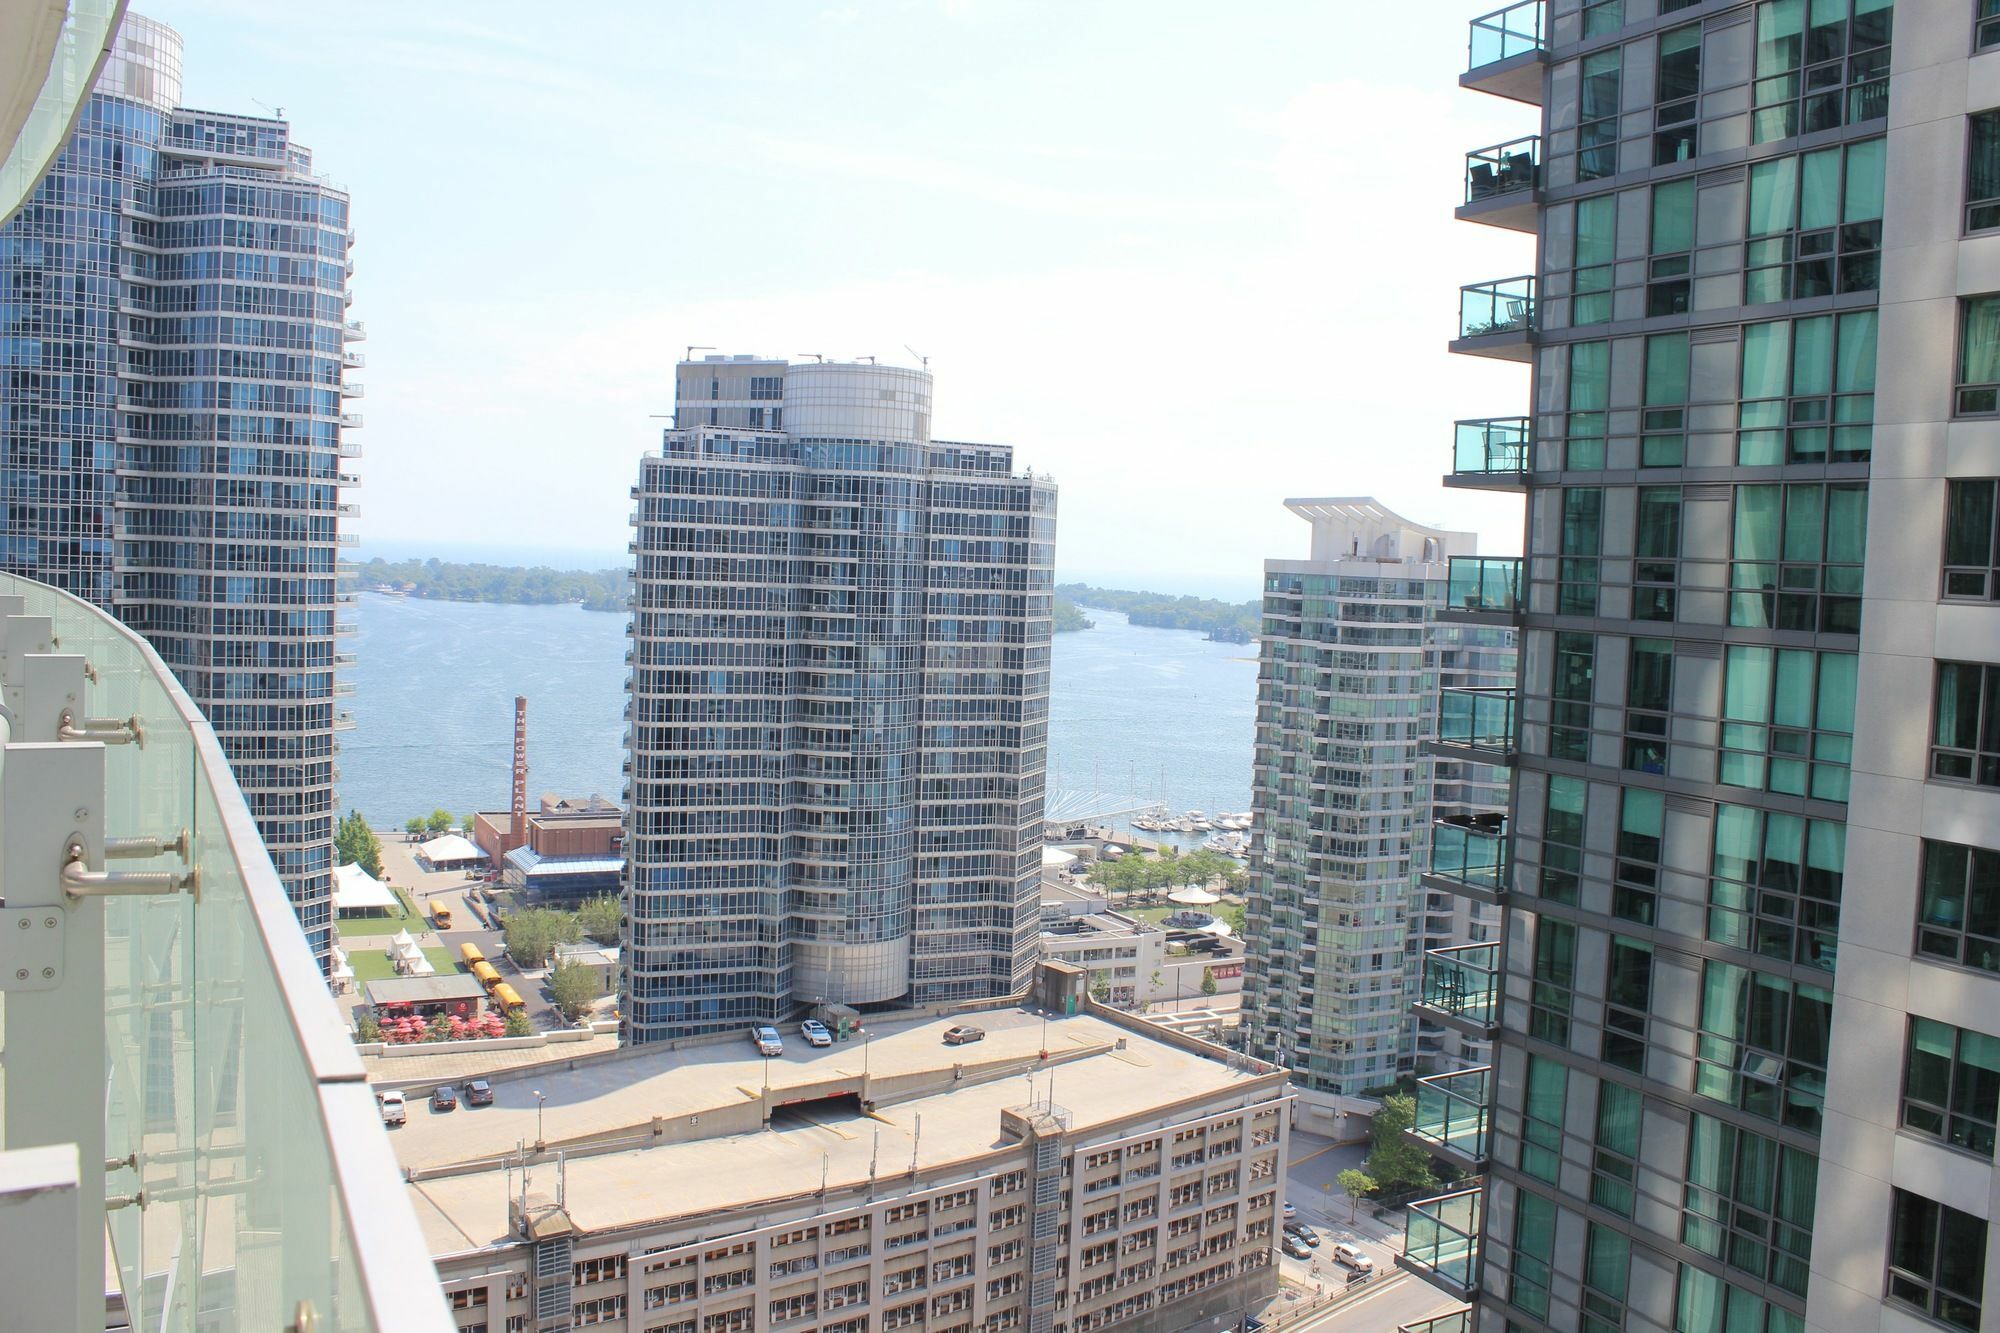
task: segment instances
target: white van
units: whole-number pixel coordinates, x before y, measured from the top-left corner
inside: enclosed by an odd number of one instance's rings
[[[405,1124],[407,1119],[407,1112],[404,1094],[399,1090],[390,1089],[378,1093],[378,1103],[383,1121],[386,1126],[399,1126]]]

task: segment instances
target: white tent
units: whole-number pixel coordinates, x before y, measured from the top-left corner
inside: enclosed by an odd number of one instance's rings
[[[346,912],[377,909],[394,910],[398,904],[394,894],[386,885],[371,876],[356,863],[336,867],[335,875],[334,904],[337,911]]]
[[[1170,901],[1191,906],[1210,906],[1220,901],[1219,896],[1209,891],[1194,887],[1187,887],[1172,891],[1167,895]]]
[[[459,834],[447,834],[421,844],[417,849],[419,856],[433,867],[441,868],[486,860],[486,855],[475,844]]]
[[[1071,865],[1079,859],[1077,854],[1060,848],[1044,846],[1041,857],[1044,868],[1064,869]]]
[[[417,949],[416,942],[407,929],[402,929],[392,938],[390,952],[397,955],[407,949]]]

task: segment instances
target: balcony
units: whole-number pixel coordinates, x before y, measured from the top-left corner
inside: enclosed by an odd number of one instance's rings
[[[361,413],[341,412],[338,419],[340,426],[344,428],[359,428],[363,426],[363,417]]]
[[[1466,201],[1455,210],[1458,219],[1533,234],[1539,230],[1541,137],[1528,136],[1466,154]]]
[[[1428,950],[1423,954],[1419,994],[1411,1007],[1419,1018],[1436,1021],[1476,1040],[1491,1039],[1499,1020],[1499,946],[1495,943],[1481,943]]]
[[[1522,560],[1518,557],[1452,557],[1449,562],[1446,602],[1440,610],[1440,619],[1464,623],[1489,624],[1518,624],[1521,610],[1519,591]]]
[[[1516,690],[1512,687],[1443,687],[1439,693],[1439,717],[1436,737],[1428,749],[1440,756],[1493,765],[1511,765],[1515,757],[1515,722]]]
[[[1468,1171],[1482,1171],[1487,1157],[1491,1085],[1491,1069],[1484,1066],[1474,1069],[1417,1079],[1417,1115],[1406,1135],[1426,1150],[1453,1161]]]
[[[1472,1309],[1468,1308],[1398,1326],[1397,1333],[1474,1333],[1472,1322]]]
[[[1464,88],[1537,106],[1544,102],[1544,76],[1548,57],[1546,8],[1544,0],[1522,0],[1503,9],[1472,19],[1470,27],[1468,65],[1459,82]]]
[[[1444,480],[1448,486],[1486,490],[1524,490],[1532,462],[1532,424],[1526,416],[1505,418],[1461,420],[1455,423],[1453,470]]]
[[[1398,1265],[1414,1273],[1458,1299],[1471,1301],[1477,1288],[1479,1276],[1479,1237],[1483,1208],[1483,1190],[1477,1187],[1410,1203],[1407,1215],[1404,1251],[1395,1258]]]
[[[344,398],[359,398],[365,396],[365,385],[359,382],[343,380],[339,387],[340,396]]]
[[[357,320],[346,320],[343,326],[343,339],[348,342],[366,341],[367,334],[365,321]]]
[[[1435,820],[1431,827],[1430,863],[1421,878],[1425,887],[1497,905],[1507,895],[1509,864],[1505,815],[1494,813],[1450,816]]]
[[[0,651],[9,663],[9,720],[0,726],[0,814],[10,835],[0,849],[8,964],[0,970],[0,1023],[4,1023],[5,1202],[11,1217],[0,1259],[9,1328],[103,1328],[108,1287],[134,1329],[202,1329],[388,1328],[447,1333],[453,1326],[359,1061],[212,728],[144,640],[89,605],[37,583],[0,576]],[[130,744],[133,718],[142,723],[144,745]]]
[[[1522,362],[1531,361],[1534,343],[1536,279],[1530,275],[1462,287],[1458,336],[1448,345],[1451,352]]]

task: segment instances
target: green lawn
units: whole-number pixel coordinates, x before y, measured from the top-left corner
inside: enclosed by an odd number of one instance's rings
[[[416,912],[406,891],[398,885],[391,887],[399,905],[396,911],[386,914],[370,912],[342,913],[337,916],[345,939],[360,939],[375,935],[390,937],[407,928],[414,932],[428,927],[425,919]]]
[[[358,986],[370,981],[388,979],[397,975],[383,948],[349,943],[349,960]],[[422,952],[441,976],[458,971],[457,960],[452,951],[442,948],[425,948]]]

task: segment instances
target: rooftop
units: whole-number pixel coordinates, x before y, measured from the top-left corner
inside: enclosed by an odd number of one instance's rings
[[[399,977],[374,980],[367,983],[367,995],[371,1004],[394,1003],[430,1003],[456,999],[483,998],[486,993],[481,983],[469,974],[452,973],[426,977]]]
[[[899,1021],[872,1020],[867,1039],[814,1050],[789,1027],[784,1056],[766,1061],[736,1038],[676,1052],[643,1046],[602,1061],[495,1083],[493,1107],[434,1116],[420,1106],[392,1137],[400,1162],[418,1178],[408,1187],[433,1255],[456,1253],[509,1241],[505,1161],[538,1136],[536,1091],[547,1095],[542,1128],[549,1152],[567,1150],[567,1212],[585,1232],[677,1219],[713,1219],[712,1235],[741,1230],[814,1206],[822,1170],[831,1190],[866,1184],[874,1162],[885,1176],[976,1165],[1011,1144],[1000,1133],[1001,1112],[1053,1094],[1080,1133],[1236,1089],[1268,1096],[1277,1070],[1098,1011],[1048,1019],[1024,1007]],[[964,1021],[984,1028],[986,1040],[969,1046],[945,1047],[943,1031]],[[864,1114],[852,1099],[824,1100],[860,1091],[864,1070],[876,1109]],[[778,1113],[772,1128],[760,1128],[765,1078]],[[599,1146],[595,1154],[575,1151],[584,1142]]]

